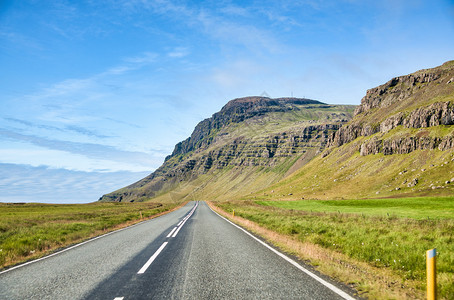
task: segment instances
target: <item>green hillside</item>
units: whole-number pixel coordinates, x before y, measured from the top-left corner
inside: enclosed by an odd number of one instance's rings
[[[454,195],[454,62],[447,62],[441,66],[433,69],[419,71],[409,75],[397,77],[378,87],[369,90],[356,110],[353,120],[341,128],[330,141],[330,147],[323,153],[289,177],[253,196],[268,199],[326,199],[431,196],[449,196]]]

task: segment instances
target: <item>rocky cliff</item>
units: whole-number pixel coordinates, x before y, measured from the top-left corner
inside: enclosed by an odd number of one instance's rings
[[[447,150],[454,146],[454,137],[450,134],[432,134],[430,130],[423,129],[443,125],[448,126],[454,124],[454,61],[450,61],[437,68],[422,70],[409,75],[397,77],[378,87],[368,90],[361,103],[356,109],[354,118],[350,124],[343,126],[340,130],[330,137],[329,145],[337,147],[350,142],[360,137],[373,137],[365,140],[360,146],[361,155],[383,153],[387,155],[409,153],[416,150],[433,149]],[[407,129],[421,129],[415,132]]]
[[[232,100],[210,118],[204,120],[197,125],[189,138],[177,144],[172,154],[167,157],[163,165],[147,177],[127,187],[102,197],[102,201],[142,201],[165,194],[174,200],[194,195],[194,191],[198,190],[197,197],[205,197],[210,191],[211,199],[224,196],[233,189],[244,192],[259,189],[285,175],[293,165],[303,165],[326,147],[329,137],[352,117],[354,106],[343,106],[329,105],[311,99],[291,98],[246,97]],[[257,184],[261,179],[264,184]]]
[[[207,147],[212,143],[215,136],[222,128],[227,126],[232,123],[241,123],[247,119],[264,115],[273,112],[289,112],[297,108],[296,105],[306,105],[315,104],[320,106],[322,103],[318,101],[308,99],[292,98],[282,98],[272,99],[265,97],[247,97],[235,99],[230,101],[222,108],[220,112],[216,113],[210,118],[206,119],[198,124],[189,138],[177,144],[174,151],[170,157],[181,154],[185,154],[194,150]]]
[[[368,90],[361,103],[355,110],[353,119],[338,130],[332,132],[328,140],[329,147],[289,177],[283,179],[258,193],[246,197],[255,198],[296,200],[301,199],[344,199],[423,196],[453,196],[454,189],[454,61],[450,61],[438,67],[419,71],[411,74],[394,78],[382,85]]]

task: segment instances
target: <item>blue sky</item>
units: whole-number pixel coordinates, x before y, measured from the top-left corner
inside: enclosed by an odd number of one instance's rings
[[[425,1],[310,0],[306,1],[168,1],[164,0],[110,1],[7,1],[0,2],[0,201],[79,203],[95,201],[103,194],[131,183],[145,176],[161,165],[165,157],[171,153],[175,144],[189,136],[196,124],[222,108],[229,100],[239,97],[262,94],[265,90],[271,97],[293,96],[310,98],[333,104],[359,104],[367,89],[386,82],[393,77],[436,66],[454,58],[454,1],[443,0]]]

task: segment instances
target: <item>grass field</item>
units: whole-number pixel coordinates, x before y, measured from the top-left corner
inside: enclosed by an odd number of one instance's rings
[[[327,201],[323,200],[297,201],[244,201],[217,203],[216,205],[229,212],[235,211],[235,215],[252,221],[265,228],[290,237],[304,243],[310,243],[341,254],[360,263],[366,263],[372,267],[390,271],[400,279],[400,284],[415,286],[422,294],[425,288],[426,273],[425,266],[425,251],[436,247],[438,254],[437,260],[438,286],[441,299],[454,299],[454,197],[448,198],[422,198],[363,200],[341,200]],[[364,285],[360,277],[353,283],[367,296],[375,298],[381,293],[377,287]]]
[[[257,204],[295,210],[318,212],[330,212],[351,213],[364,214],[370,216],[392,216],[417,219],[454,219],[454,197],[445,197],[441,198],[433,197],[421,197],[417,198],[373,199],[343,200],[310,200],[288,201],[256,201]]]
[[[144,220],[174,208],[178,204],[138,203],[101,203],[79,204],[14,204],[0,203],[0,269],[11,265],[44,255],[56,249],[70,245],[100,234]]]

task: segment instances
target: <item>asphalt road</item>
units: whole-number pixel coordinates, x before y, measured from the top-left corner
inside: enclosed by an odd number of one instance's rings
[[[0,273],[0,299],[158,299],[349,299],[348,295],[324,280],[307,272],[299,265],[278,254],[274,250],[211,211],[204,202],[191,202],[183,208],[160,217],[102,237],[55,255],[9,271]]]

